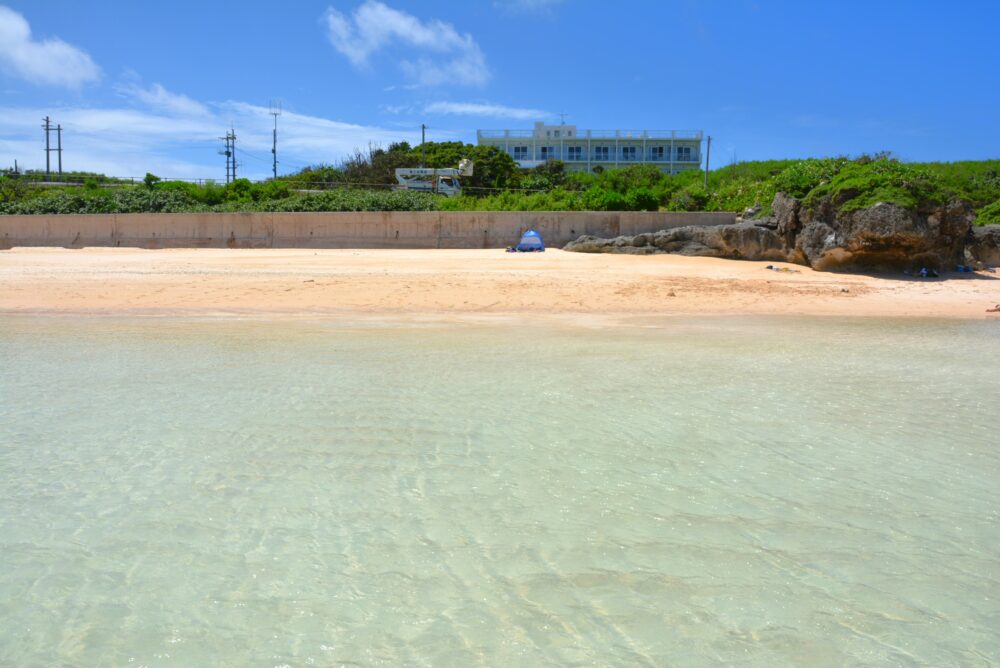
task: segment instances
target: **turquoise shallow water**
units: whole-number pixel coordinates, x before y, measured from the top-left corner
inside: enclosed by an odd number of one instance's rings
[[[163,320],[138,321],[0,318],[0,664],[177,666],[428,665],[996,665],[1000,660],[1000,323],[805,319],[672,319],[655,327],[583,328],[418,325],[378,326]]]

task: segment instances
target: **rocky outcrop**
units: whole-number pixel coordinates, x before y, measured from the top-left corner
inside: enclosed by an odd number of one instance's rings
[[[964,262],[963,254],[966,236],[973,220],[973,212],[967,204],[957,202],[925,212],[914,212],[894,204],[880,203],[864,209],[838,213],[832,221],[812,220],[804,224],[795,242],[809,265],[818,270],[856,269],[865,270],[893,270],[926,267],[930,269],[949,269]]]
[[[590,236],[583,236],[567,245],[565,250],[578,252],[644,254],[664,253],[736,259],[784,261],[788,259],[786,250],[780,239],[773,231],[753,225],[737,224],[714,226],[690,226],[674,228],[653,233],[640,234],[633,237],[623,236],[611,239],[606,239]]]
[[[772,204],[773,217],[776,230],[787,247],[795,247],[795,238],[801,227],[799,216],[801,204],[798,200],[783,193],[777,193]]]
[[[582,237],[565,248],[580,252],[664,253],[758,260],[780,260],[807,265],[819,270],[862,270],[948,269],[965,262],[964,251],[973,216],[971,206],[958,202],[926,210],[913,211],[892,203],[879,203],[867,208],[848,211],[840,210],[830,202],[820,202],[808,209],[796,198],[779,193],[772,203],[772,215],[761,218],[746,218],[740,224],[711,227],[681,227],[650,234],[610,239]],[[983,234],[979,252],[986,257],[996,258],[998,235]]]
[[[973,227],[970,231],[965,251],[966,259],[966,264],[973,265],[1000,266],[1000,225],[990,225],[988,226]]]

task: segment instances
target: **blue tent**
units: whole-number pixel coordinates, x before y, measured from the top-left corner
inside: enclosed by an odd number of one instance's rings
[[[541,235],[533,229],[528,229],[522,236],[520,241],[514,249],[520,252],[543,252],[545,249]]]

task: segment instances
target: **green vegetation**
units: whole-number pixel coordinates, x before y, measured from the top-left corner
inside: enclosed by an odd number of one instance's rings
[[[438,209],[438,198],[428,193],[340,189],[314,193],[292,193],[285,184],[274,182],[254,184],[246,180],[238,180],[226,186],[209,185],[201,186],[180,182],[165,182],[149,187],[144,186],[110,190],[66,189],[0,203],[0,214],[62,214],[155,213],[285,211],[425,211]]]
[[[977,215],[976,223],[980,225],[1000,225],[1000,198],[996,201],[978,210]]]
[[[141,183],[121,182],[96,174],[76,174],[77,187],[28,185],[28,176],[0,176],[0,214],[175,212],[214,211],[408,211],[423,210],[472,211],[652,211],[745,210],[752,207],[765,216],[777,191],[801,199],[806,207],[830,205],[843,212],[860,209],[878,202],[892,202],[911,209],[928,208],[953,200],[967,201],[978,211],[978,224],[1000,224],[1000,160],[947,163],[903,163],[888,155],[739,163],[710,172],[707,189],[702,171],[689,171],[670,176],[651,165],[637,165],[595,173],[568,172],[558,160],[530,170],[520,170],[510,157],[498,149],[445,141],[414,148],[403,142],[356,152],[339,166],[319,165],[273,180],[256,183],[241,179],[227,185],[165,181],[149,173]],[[463,196],[446,198],[423,193],[391,191],[397,167],[455,167],[463,157],[474,160],[474,176],[463,179]]]
[[[829,199],[843,211],[862,209],[880,202],[892,202],[909,209],[916,209],[924,205],[942,204],[954,196],[932,172],[919,165],[906,164],[889,160],[880,160],[867,163],[855,162],[847,163],[828,180],[824,180],[806,194],[804,202],[808,206],[816,204],[825,199]]]
[[[470,192],[485,192],[489,190],[513,188],[517,186],[519,168],[510,156],[494,147],[476,146],[459,142],[428,142],[423,148],[411,146],[405,142],[391,144],[386,150],[372,145],[366,152],[358,150],[338,168],[327,166],[310,167],[298,173],[282,179],[292,188],[310,189],[333,185],[348,185],[367,188],[386,188],[396,183],[395,168],[425,166],[435,168],[455,168],[461,159],[468,158],[474,161],[474,172],[472,177],[463,179],[463,188]]]

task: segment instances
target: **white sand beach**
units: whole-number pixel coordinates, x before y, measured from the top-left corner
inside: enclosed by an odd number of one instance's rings
[[[571,315],[643,316],[685,314],[771,314],[972,318],[1000,318],[986,311],[1000,302],[1000,273],[949,274],[942,278],[923,280],[891,275],[875,276],[818,272],[788,264],[793,273],[766,270],[767,263],[663,255],[643,256],[577,254],[552,249],[542,254],[508,254],[501,250],[291,250],[170,249],[166,250],[17,248],[0,252],[0,314],[43,313],[133,315],[183,315],[322,316],[350,313],[380,316],[508,314],[522,316]]]

